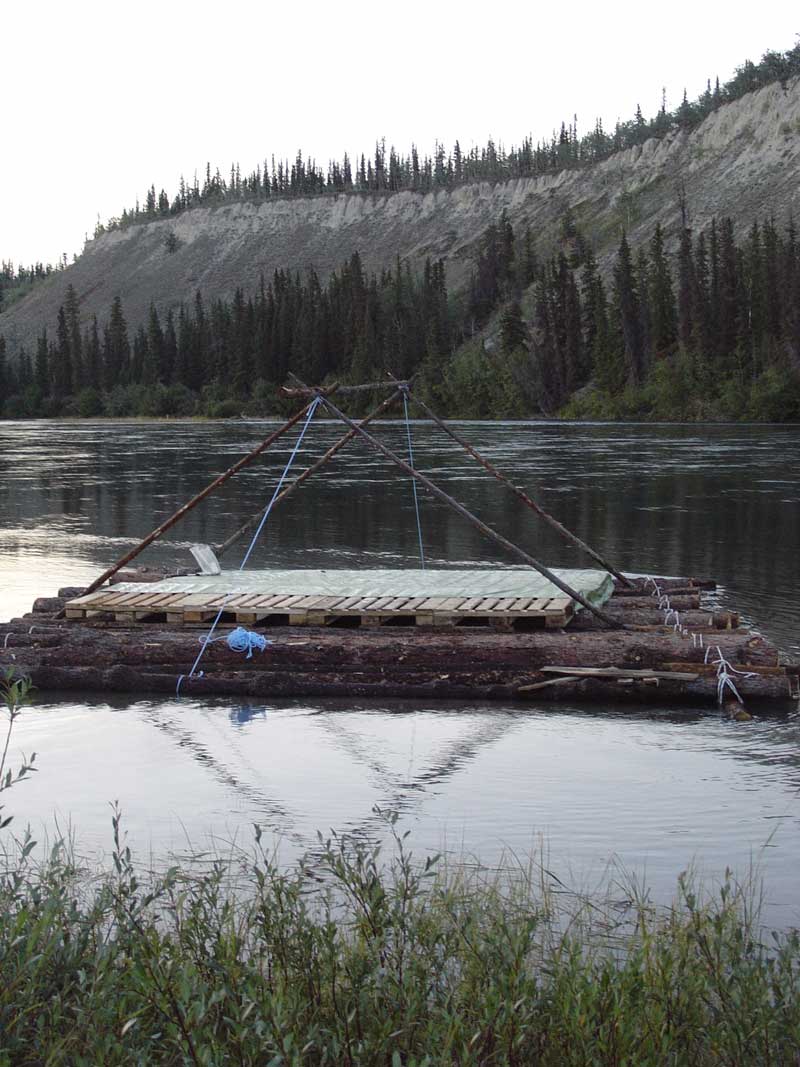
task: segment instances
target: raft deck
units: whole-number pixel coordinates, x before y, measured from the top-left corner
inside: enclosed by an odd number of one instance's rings
[[[137,575],[151,584],[127,583],[102,590],[108,610],[92,610],[101,600],[86,601],[78,589],[62,589],[57,597],[39,598],[30,614],[0,626],[0,667],[28,675],[39,690],[83,690],[174,694],[267,700],[288,697],[463,699],[465,711],[475,700],[598,702],[606,708],[624,704],[717,704],[720,696],[732,717],[748,718],[731,687],[747,702],[782,709],[798,698],[798,666],[786,663],[777,649],[761,635],[741,625],[737,612],[722,607],[710,592],[715,583],[684,579],[636,579],[614,584],[603,615],[624,628],[614,629],[587,610],[575,611],[558,629],[535,617],[533,627],[511,609],[498,612],[499,625],[468,626],[469,606],[460,617],[456,607],[439,609],[451,625],[423,625],[418,608],[406,608],[414,626],[394,626],[386,605],[361,612],[356,630],[334,624],[316,626],[315,611],[325,619],[347,619],[341,601],[331,613],[318,604],[326,591],[302,594],[318,601],[299,612],[308,623],[302,630],[285,625],[289,614],[268,614],[250,628],[268,640],[264,651],[253,650],[251,656],[227,643],[238,611],[259,615],[262,607],[241,601],[216,628],[215,639],[205,650],[201,673],[188,673],[210,628],[209,621],[192,621],[186,603],[179,622],[168,622],[166,607],[174,596],[208,596],[209,590],[179,593],[180,579],[165,580],[151,572]],[[230,589],[230,607],[238,597],[261,595],[241,587]],[[64,619],[67,604],[82,612],[82,618]],[[205,585],[208,579],[190,575],[192,582]],[[208,598],[200,608],[214,610]],[[497,586],[498,593],[520,592]],[[363,588],[352,595],[365,599]]]
[[[222,611],[221,622],[252,626],[297,625],[342,626],[425,625],[440,626],[469,625],[562,628],[568,625],[579,605],[541,575],[522,568],[463,569],[437,568],[425,570],[350,569],[328,570],[267,570],[178,577],[155,582],[144,589],[140,585],[124,583],[67,601],[64,614],[70,620],[91,620],[106,615],[121,623],[144,622],[183,625],[211,621]],[[553,573],[595,604],[601,605],[613,594],[613,582],[607,574],[592,570],[561,570]]]

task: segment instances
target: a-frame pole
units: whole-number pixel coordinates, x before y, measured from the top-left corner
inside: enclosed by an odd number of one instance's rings
[[[176,524],[201,501],[240,470],[249,464],[304,417],[308,411],[311,404],[308,404],[267,437],[264,441],[236,463],[230,467],[174,513],[113,565],[104,572],[87,587],[83,595],[93,592],[111,577],[135,558],[148,546]]]
[[[499,481],[506,486],[529,508],[538,515],[564,538],[586,553],[602,567],[626,586],[631,587],[633,583],[581,539],[567,528],[532,498],[520,487],[516,486],[489,461],[432,411],[425,403],[406,387],[405,391],[420,410],[457,443],[474,459]]]
[[[347,425],[379,452],[385,456],[408,475],[420,482],[435,496],[458,513],[488,537],[500,545],[527,565],[535,569],[569,597],[579,603],[612,629],[624,629],[625,625],[607,615],[557,576],[544,565],[490,527],[428,478],[412,467],[351,419],[337,407],[321,392],[316,392],[330,412]]]
[[[350,429],[317,461],[304,471],[280,492],[273,502],[273,509],[311,476],[322,468],[350,441],[356,436],[356,431]],[[227,538],[224,542],[214,548],[215,554],[220,557],[241,537],[256,525],[262,516],[264,510],[260,510]],[[372,411],[359,421],[360,427],[368,424],[388,410],[402,395],[403,389],[399,386],[395,392]],[[295,395],[301,392],[308,394],[308,390],[294,390]]]

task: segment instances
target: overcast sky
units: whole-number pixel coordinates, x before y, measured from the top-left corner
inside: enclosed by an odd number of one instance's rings
[[[638,101],[647,117],[658,109],[664,85],[670,109],[678,104],[685,86],[694,98],[717,73],[724,81],[744,59],[794,46],[800,18],[787,0],[744,7],[727,0],[679,0],[659,5],[623,0],[588,3],[429,0],[388,3],[246,0],[226,4],[104,0],[44,0],[24,5],[5,0],[0,18],[0,66],[3,88],[0,115],[0,258],[18,262],[51,261],[79,251],[99,216],[104,220],[141,198],[152,183],[174,195],[182,173],[188,180],[209,161],[226,173],[235,160],[246,174],[266,156],[293,157],[298,147],[319,161],[370,151],[381,135],[405,153],[413,140],[424,155],[438,138],[449,148],[458,137],[464,150],[490,137],[511,145],[530,132],[536,140],[576,113],[582,133],[600,116],[607,128],[631,115]]]

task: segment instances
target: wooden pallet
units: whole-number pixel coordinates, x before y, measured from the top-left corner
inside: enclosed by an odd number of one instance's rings
[[[214,618],[220,610],[240,624],[251,625],[266,621],[282,622],[291,625],[331,625],[344,620],[365,626],[385,625],[400,620],[422,625],[455,625],[469,621],[475,624],[512,626],[516,620],[542,620],[546,628],[560,628],[568,624],[575,610],[575,602],[567,597],[548,598],[476,597],[331,596],[278,594],[251,592],[218,595],[195,593],[114,592],[108,589],[67,601],[65,610],[67,619],[90,619],[102,613],[111,613],[119,623],[153,620],[177,624],[206,622]]]

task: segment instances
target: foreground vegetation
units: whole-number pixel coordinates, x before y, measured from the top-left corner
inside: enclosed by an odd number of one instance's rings
[[[725,883],[714,900],[701,901],[683,880],[675,907],[659,913],[642,899],[615,908],[561,893],[563,887],[543,869],[502,878],[461,870],[440,871],[435,857],[417,865],[389,815],[395,846],[389,862],[375,849],[334,836],[295,870],[283,870],[265,853],[257,830],[253,854],[193,872],[174,869],[143,881],[137,871],[114,810],[112,870],[92,877],[78,868],[68,847],[58,843],[42,862],[28,833],[7,847],[0,882],[0,1065],[188,1064],[303,1065],[543,1064],[730,1065],[794,1063],[800,1042],[800,942],[795,931],[763,942],[747,893]],[[26,690],[5,683],[8,709],[17,715]],[[0,789],[15,783],[7,774]]]

